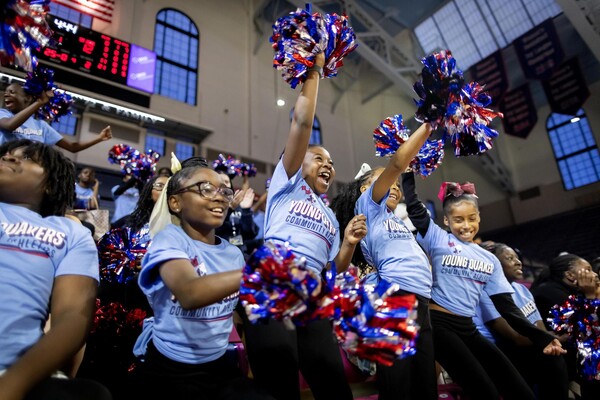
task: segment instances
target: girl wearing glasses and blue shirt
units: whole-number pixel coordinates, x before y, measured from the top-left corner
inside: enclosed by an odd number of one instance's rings
[[[346,227],[344,241],[340,244],[339,226],[334,214],[323,202],[319,196],[327,192],[335,176],[335,170],[329,153],[323,146],[309,146],[315,112],[320,74],[318,70],[324,63],[324,57],[322,53],[316,55],[315,66],[307,71],[307,77],[295,106],[290,130],[284,153],[277,165],[271,180],[266,204],[264,240],[279,243],[288,243],[296,257],[305,257],[307,268],[320,275],[330,262],[335,261],[338,273],[344,271],[348,266],[356,246],[366,233],[365,216],[356,216]],[[345,376],[339,348],[333,337],[331,323],[327,320],[315,321],[291,331],[285,328],[283,323],[273,320],[253,326],[241,312],[244,323],[248,355],[256,383],[277,399],[286,400],[300,400],[299,369],[308,383],[315,399],[352,399],[352,394]]]
[[[154,319],[146,322],[136,347],[144,353],[144,361],[137,370],[147,398],[241,399],[268,398],[255,394],[242,376],[234,361],[225,355],[233,325],[232,315],[238,301],[238,294],[244,262],[241,250],[215,235],[215,229],[222,225],[234,192],[225,185],[221,176],[210,168],[195,165],[183,168],[170,179],[166,189],[167,202],[158,202],[168,208],[167,212],[178,217],[181,226],[171,224],[156,234],[143,260],[138,282],[154,312]]]

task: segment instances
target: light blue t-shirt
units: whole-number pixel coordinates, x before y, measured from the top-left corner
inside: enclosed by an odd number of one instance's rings
[[[0,297],[0,370],[8,368],[42,337],[44,323],[48,320],[50,300],[55,278],[62,275],[78,275],[87,276],[99,281],[98,253],[93,239],[88,230],[79,224],[66,218],[53,216],[43,218],[37,213],[20,206],[0,203]]]
[[[491,342],[495,344],[496,340],[494,336],[487,326],[483,321],[481,305],[481,300],[480,303],[476,310],[476,315],[472,319],[479,333]],[[481,298],[485,297],[489,298],[488,294],[483,293]]]
[[[533,324],[542,319],[534,300],[533,296],[527,287],[514,281],[511,285],[514,290],[512,297],[515,304],[526,318]],[[501,317],[500,313],[496,309],[491,299],[486,293],[482,293],[478,310],[478,315],[480,315],[480,322],[485,327],[485,323],[489,322]],[[478,330],[480,327],[478,324]]]
[[[114,222],[125,216],[130,214],[134,211],[136,206],[139,199],[139,190],[134,187],[129,188],[124,192],[120,195],[115,197],[114,193],[120,185],[117,185],[112,188],[111,192],[112,192],[115,204],[115,208],[111,222]]]
[[[13,141],[21,139],[28,139],[34,141],[42,142],[48,145],[53,145],[63,139],[62,135],[44,121],[36,119],[31,115],[24,123],[12,132],[4,129],[0,129],[0,145],[10,141]],[[13,113],[6,109],[0,109],[0,119],[14,117]]]
[[[399,284],[401,289],[409,292],[418,294],[427,298],[431,297],[432,275],[427,256],[416,241],[413,234],[405,225],[401,219],[388,209],[386,202],[389,195],[389,191],[379,203],[374,202],[372,198],[373,185],[363,193],[356,203],[355,214],[364,214],[366,218],[368,231],[367,235],[361,242],[361,248],[368,263],[376,267],[381,278],[389,282]]]
[[[303,178],[301,167],[289,180],[281,159],[276,167],[271,181],[267,198],[265,217],[265,241],[271,241],[282,244],[288,242],[295,255],[305,257],[307,266],[319,273],[321,272],[328,262],[333,260],[338,253],[340,244],[339,225],[333,211],[325,205],[319,196],[315,194]]]
[[[446,231],[437,225],[431,220],[425,236],[417,235],[417,239],[429,256],[433,267],[433,282],[431,298],[435,303],[460,316],[471,317],[475,316],[477,305],[484,290],[489,296],[506,292],[512,294],[513,290],[503,273],[500,262],[493,254],[474,243],[462,242],[451,233]]]
[[[167,261],[177,259],[189,259],[199,276],[241,269],[244,265],[243,253],[236,247],[221,238],[219,244],[211,245],[191,239],[179,226],[169,225],[155,236],[142,261],[142,268],[138,280],[139,286],[147,297],[154,312],[154,324],[144,324],[144,330],[151,329],[153,343],[160,353],[174,361],[190,364],[202,364],[219,358],[225,353],[233,326],[232,315],[238,300],[239,292],[232,294],[218,302],[204,307],[189,310],[183,309],[173,294],[161,279],[158,268]],[[147,332],[143,332],[141,336],[147,336]]]
[[[82,209],[89,210],[91,206],[91,200],[94,196],[94,192],[92,188],[85,188],[81,186],[77,183],[75,183],[75,200],[74,209]]]

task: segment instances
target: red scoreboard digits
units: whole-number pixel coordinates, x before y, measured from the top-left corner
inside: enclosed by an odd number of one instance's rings
[[[53,37],[57,42],[46,47],[36,56],[40,59],[44,60],[115,82],[126,85],[129,67],[130,49],[130,43],[112,37],[68,22],[54,16],[50,15],[47,20],[54,33]]]

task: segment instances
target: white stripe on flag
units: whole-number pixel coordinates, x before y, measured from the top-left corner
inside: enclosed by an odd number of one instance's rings
[[[111,22],[114,5],[114,0],[52,0],[53,2],[67,7],[107,22]]]

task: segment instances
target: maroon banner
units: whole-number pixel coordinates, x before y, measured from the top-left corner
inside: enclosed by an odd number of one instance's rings
[[[498,107],[504,115],[503,122],[504,132],[508,135],[516,136],[525,139],[530,133],[537,122],[537,112],[528,83],[513,90],[506,92],[502,101]]]
[[[508,88],[508,80],[505,66],[502,54],[502,50],[498,50],[498,51],[479,62],[470,68],[471,80],[485,86],[485,90],[492,98],[491,106],[496,106],[501,100]]]
[[[550,106],[553,112],[568,115],[575,115],[589,97],[590,93],[581,69],[578,59],[575,57],[563,63],[550,79],[541,82]]]
[[[524,73],[527,78],[534,79],[548,79],[562,62],[564,57],[564,53],[552,19],[548,19],[513,41],[513,44]]]

